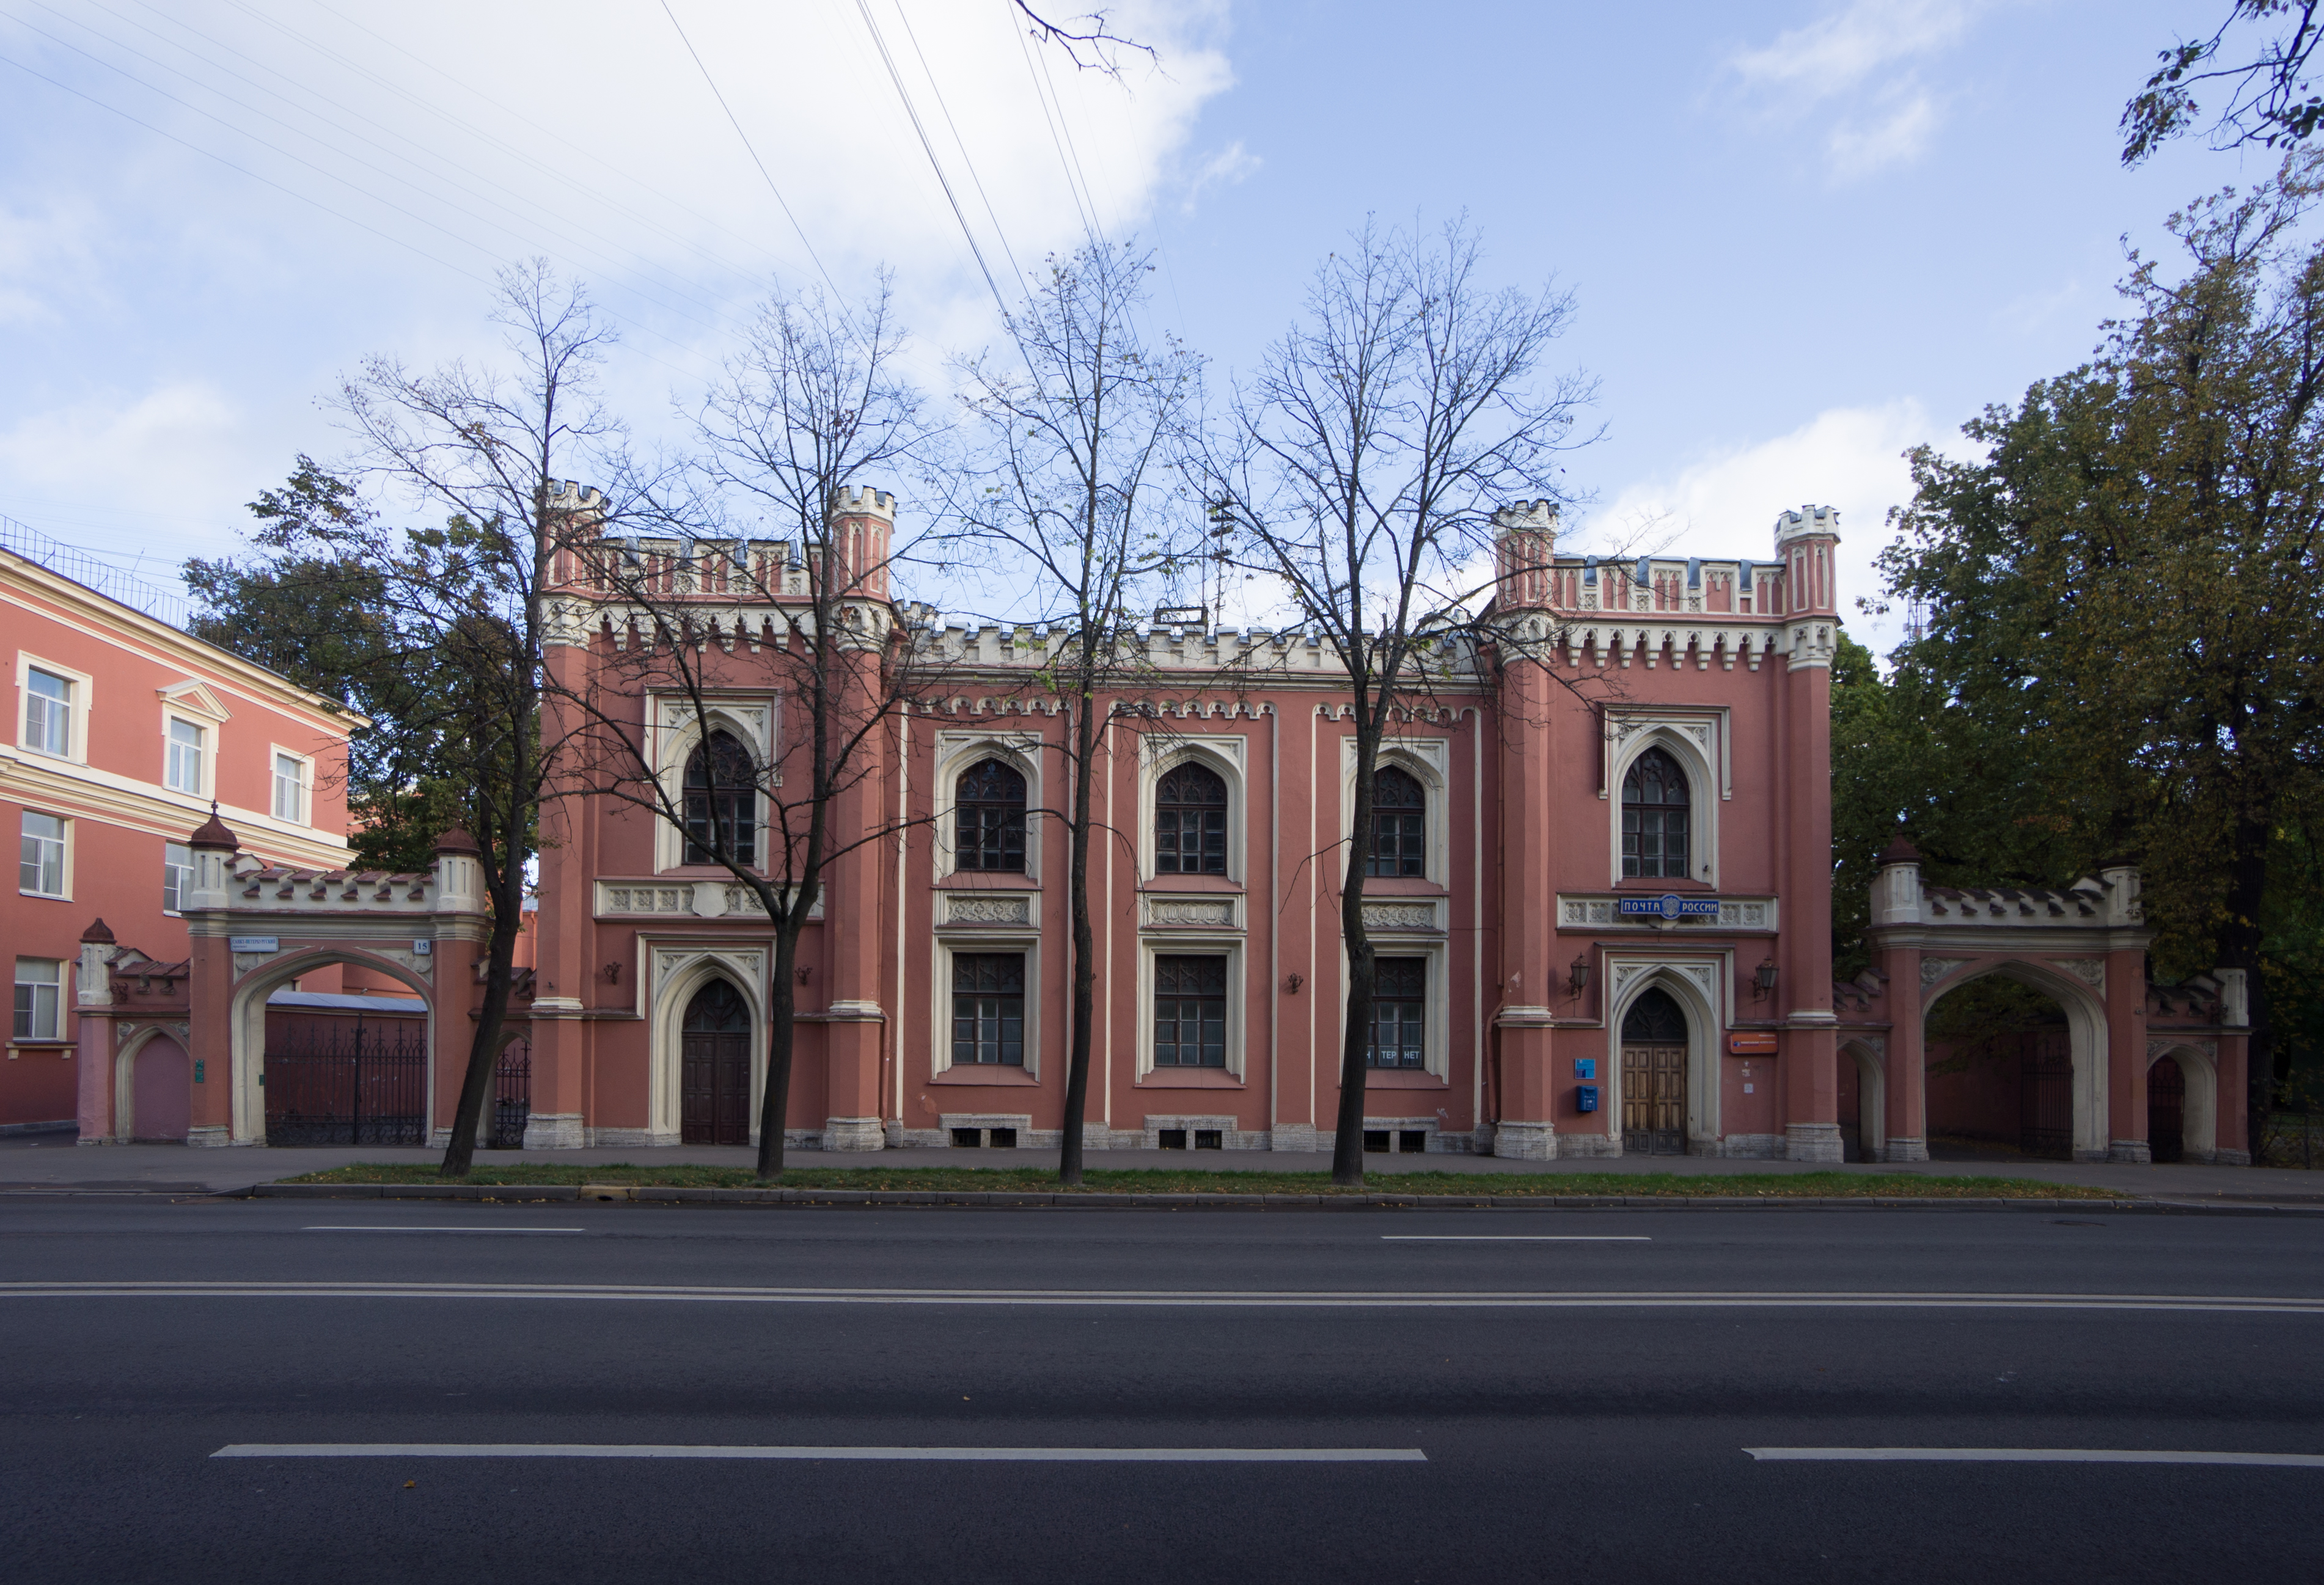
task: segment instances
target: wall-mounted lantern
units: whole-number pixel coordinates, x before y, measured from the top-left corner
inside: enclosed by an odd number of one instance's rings
[[[608,983],[618,983],[622,965],[618,962],[613,962],[605,964],[604,968],[604,977]]]
[[[1586,954],[1577,955],[1569,967],[1569,989],[1572,995],[1579,997],[1588,985],[1591,975],[1591,963]]]
[[[1769,956],[1755,970],[1754,980],[1756,990],[1755,1000],[1764,1000],[1773,992],[1777,981],[1778,968],[1775,961]]]
[[[1286,993],[1295,994],[1298,992],[1305,981],[1303,976],[1296,972],[1286,976],[1285,986]]]

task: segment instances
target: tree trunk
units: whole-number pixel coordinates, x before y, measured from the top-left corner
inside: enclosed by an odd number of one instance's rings
[[[1069,890],[1074,964],[1070,1042],[1058,1182],[1074,1186],[1083,1181],[1084,1117],[1093,1042],[1096,969],[1088,890],[1091,789],[1095,748],[1092,698],[1084,689],[1068,754],[1068,769],[1074,779],[1073,810],[1070,824]]]
[[[795,1042],[796,970],[798,939],[808,906],[806,887],[791,900],[788,916],[779,920],[769,1012],[769,1046],[760,1121],[757,1175],[761,1183],[779,1179],[785,1166],[785,1129],[788,1114],[788,1096]]]
[[[521,917],[520,907],[503,908],[496,888],[493,932],[489,943],[484,995],[439,1176],[447,1179],[464,1179],[471,1170],[484,1108],[493,1093],[507,1010],[513,987],[513,951]],[[460,989],[440,984],[436,991],[439,1001]],[[521,887],[521,873],[511,870],[511,880]]]
[[[2246,808],[2237,814],[2234,832],[2225,922],[2218,937],[2222,965],[2245,971],[2249,1021],[2246,1068],[2247,1139],[2255,1152],[2259,1147],[2264,1119],[2279,1099],[2288,1076],[2288,1047],[2281,1073],[2269,1030],[2266,981],[2262,964],[2262,908],[2269,871],[2268,859],[2273,823],[2267,814]]]
[[[1363,889],[1370,833],[1373,778],[1380,734],[1369,709],[1359,707],[1353,813],[1342,897],[1342,933],[1349,973],[1345,1007],[1340,1097],[1333,1150],[1333,1182],[1339,1186],[1360,1186],[1364,1180],[1363,1126],[1365,1118],[1367,1066],[1375,983],[1374,955],[1363,919]]]

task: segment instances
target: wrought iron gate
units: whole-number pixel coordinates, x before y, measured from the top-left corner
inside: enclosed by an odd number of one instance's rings
[[[265,1092],[267,1143],[281,1146],[427,1144],[427,1045],[424,1026],[409,1019],[368,1024],[360,1017],[351,1020],[302,1020],[278,1042],[269,1038],[260,1081]]]
[[[2020,1037],[2020,1147],[2026,1154],[2070,1160],[2072,1156],[2072,1060],[2070,1031],[2042,1028]]]
[[[2183,1160],[2186,1083],[2183,1071],[2174,1058],[2165,1055],[2149,1066],[2147,1077],[2148,1135],[2152,1160],[2160,1164]]]
[[[530,1113],[530,1073],[529,1039],[519,1037],[503,1047],[495,1070],[494,1104],[490,1124],[487,1148],[521,1149]]]

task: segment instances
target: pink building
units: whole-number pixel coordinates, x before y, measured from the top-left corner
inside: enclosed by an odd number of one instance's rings
[[[1829,667],[1837,631],[1832,511],[1784,513],[1765,559],[1600,561],[1554,553],[1555,516],[1539,506],[1503,514],[1500,610],[1520,638],[1462,667],[1388,736],[1371,831],[1351,834],[1352,740],[1342,683],[1325,648],[1304,634],[1157,628],[1139,718],[1116,720],[1099,812],[1120,835],[1094,854],[1101,1014],[1085,1121],[1090,1147],[1326,1150],[1335,1119],[1343,971],[1335,899],[1344,842],[1368,853],[1367,907],[1382,963],[1365,1124],[1374,1147],[1540,1157],[1636,1151],[1840,1159],[1830,942]],[[1029,631],[923,628],[951,680],[881,737],[874,776],[846,797],[843,830],[918,822],[841,860],[803,948],[789,1134],[825,1148],[1053,1143],[1060,1129],[1067,1018],[1066,832],[1040,811],[1062,799],[1061,715],[1039,680],[1046,639]],[[536,1145],[745,1143],[757,1114],[772,935],[755,906],[670,825],[608,800],[572,798],[552,813],[542,867],[530,1140]],[[648,692],[627,707],[674,783],[699,755],[740,750],[779,767],[793,748],[776,669],[752,663],[777,613],[709,588],[697,597],[728,638],[709,735],[677,700]],[[576,580],[553,667],[567,685],[619,689],[628,616]],[[876,559],[893,525],[891,498],[867,490],[842,503],[843,538]],[[889,610],[867,574],[868,631]]]
[[[182,963],[189,940],[182,908],[194,864],[188,836],[216,805],[255,851],[299,866],[345,865],[346,854],[344,773],[350,716],[333,703],[14,552],[0,549],[0,610],[5,608],[10,728],[0,740],[0,820],[19,842],[18,885],[0,895],[0,956],[14,972],[12,1030],[0,1077],[0,1127],[68,1123],[77,1115],[78,993],[75,969],[85,928],[95,917],[157,962]],[[182,1023],[152,1025],[124,1057],[135,1083],[156,1099],[139,1133],[181,1138],[186,1133],[187,1033]]]

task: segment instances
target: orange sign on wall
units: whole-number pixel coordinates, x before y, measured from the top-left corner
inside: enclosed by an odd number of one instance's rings
[[[1729,1050],[1730,1055],[1773,1055],[1777,1051],[1777,1037],[1772,1032],[1731,1032],[1729,1038]]]

